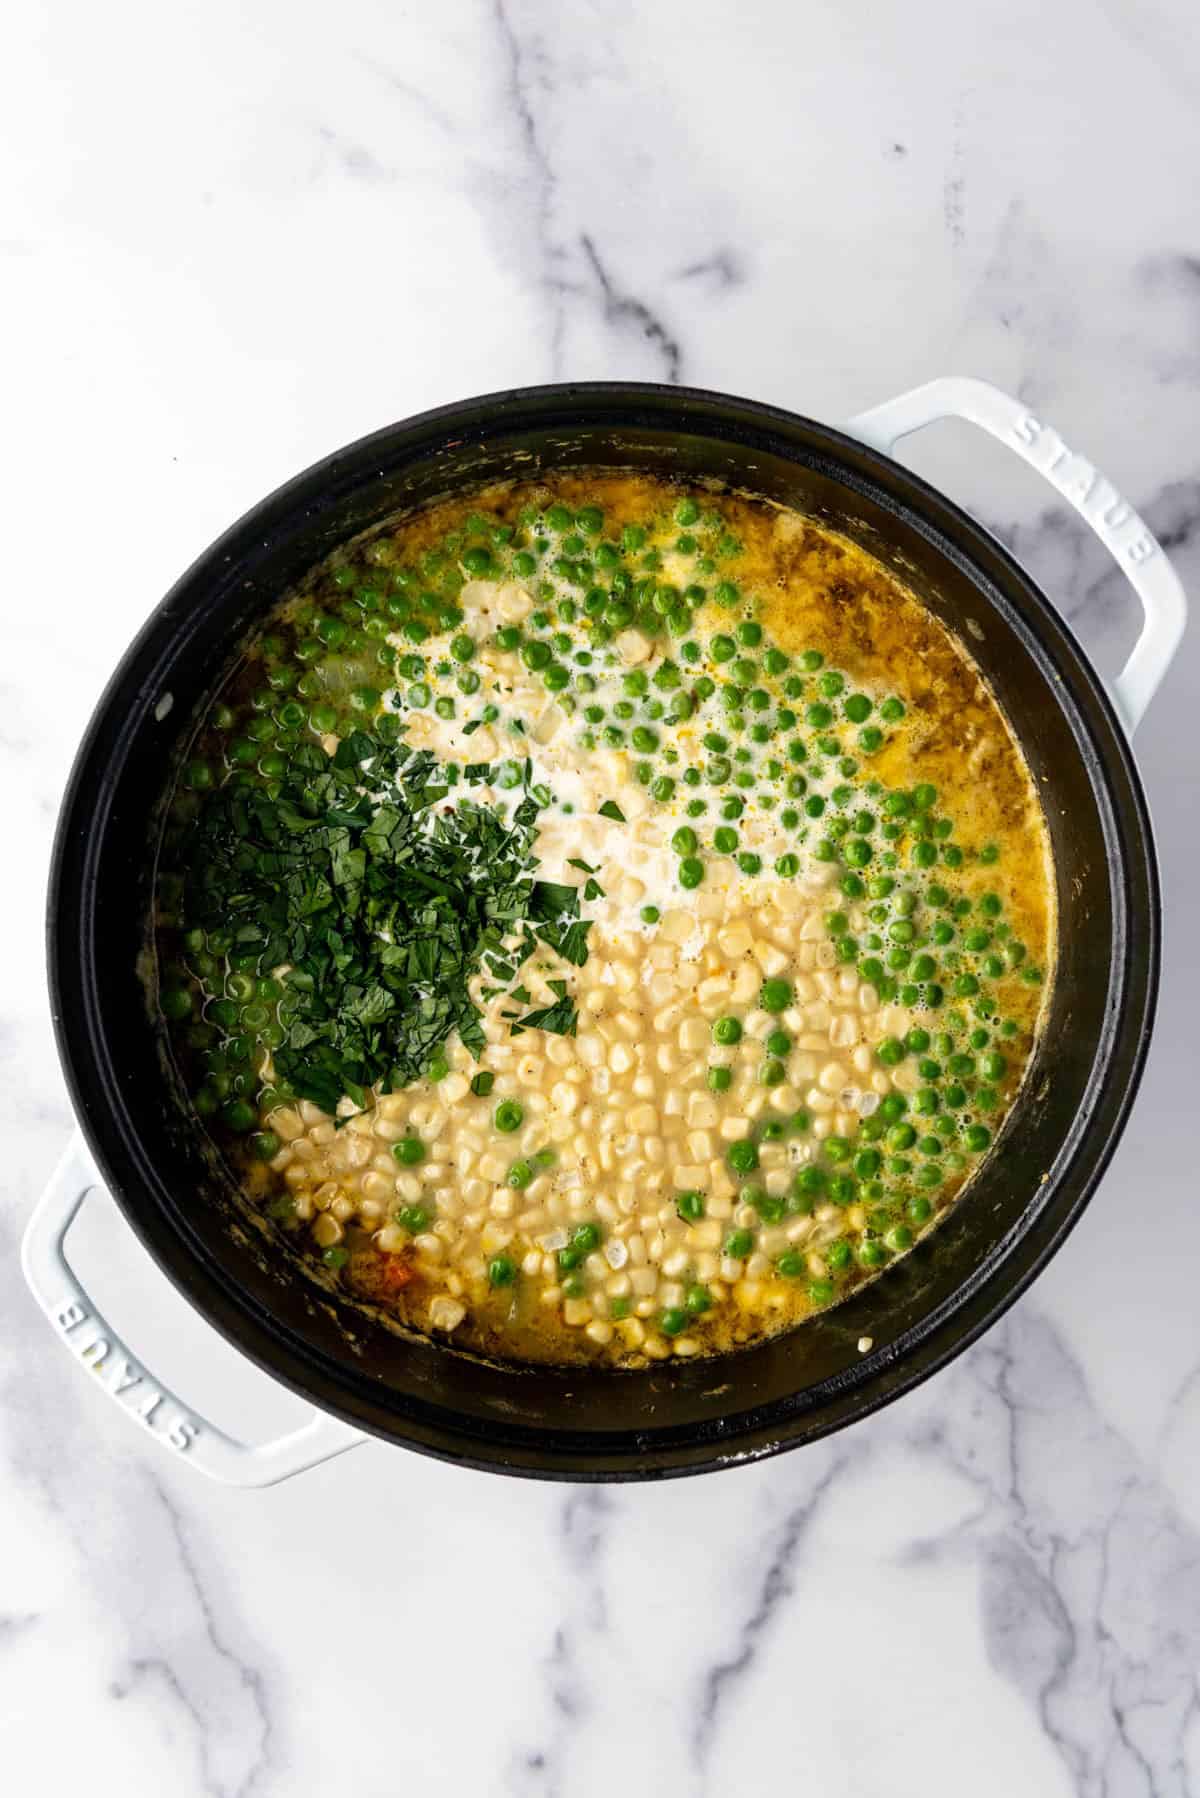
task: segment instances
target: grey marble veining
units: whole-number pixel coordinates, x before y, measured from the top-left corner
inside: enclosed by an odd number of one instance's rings
[[[82,723],[122,647],[182,566],[260,493],[341,440],[446,398],[537,380],[625,376],[724,387],[835,421],[939,372],[979,373],[1018,394],[1129,494],[1200,593],[1200,225],[1191,173],[1200,163],[1200,27],[1186,0],[985,0],[975,8],[749,0],[737,8],[612,0],[451,0],[437,8],[212,5],[193,11],[56,0],[9,25],[0,116],[14,181],[0,223],[0,298],[6,329],[6,586],[0,625],[0,791],[10,847],[0,891],[0,1070],[9,1106],[0,1236],[0,1739],[13,1798],[66,1784],[106,1798],[462,1798],[818,1791],[822,1797],[1189,1798],[1200,1788],[1200,1309],[1197,1305],[1195,815],[1200,656],[1193,632],[1136,740],[1162,850],[1167,929],[1164,992],[1144,1089],[1113,1164],[1078,1228],[1030,1295],[954,1366],[867,1424],[812,1449],[711,1479],[634,1489],[553,1488],[493,1480],[371,1445],[266,1494],[211,1489],[114,1411],[35,1314],[15,1265],[21,1228],[71,1122],[50,1039],[40,966],[41,892],[55,811]],[[904,445],[904,457],[979,515],[1037,575],[1105,672],[1117,669],[1137,629],[1130,593],[1057,495],[967,426],[941,426]],[[174,1294],[131,1262],[142,1311],[124,1322],[148,1359],[190,1340]],[[92,1255],[129,1256],[101,1216]]]

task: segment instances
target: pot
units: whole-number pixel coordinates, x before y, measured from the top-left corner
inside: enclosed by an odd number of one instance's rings
[[[465,401],[390,427],[330,456],[265,499],[201,556],[155,611],[117,669],[85,734],[62,807],[49,890],[49,980],[58,1045],[81,1130],[38,1206],[24,1241],[25,1274],[55,1329],[129,1413],[205,1472],[236,1484],[269,1484],[371,1435],[478,1468],[571,1480],[656,1478],[727,1467],[804,1443],[863,1418],[945,1365],[1009,1306],[1063,1241],[1098,1182],[1125,1123],[1146,1055],[1159,971],[1160,904],[1150,824],[1128,737],[1166,668],[1184,626],[1184,594],[1158,543],[1116,490],[1017,402],[978,381],[939,380],[836,429],[771,407],[693,389],[602,383],[542,387]],[[245,1241],[227,1177],[215,1170],[196,1125],[168,1100],[160,1037],[135,974],[151,897],[147,828],[162,800],[165,770],[180,756],[243,636],[278,594],[336,545],[398,509],[507,476],[613,465],[725,482],[794,507],[858,541],[898,575],[966,643],[1005,710],[1045,799],[1056,872],[1061,954],[1046,1025],[1018,1107],[963,1201],[900,1264],[828,1313],[724,1361],[675,1363],[626,1373],[486,1363],[438,1342],[399,1338]],[[945,415],[973,419],[1041,471],[1099,535],[1141,596],[1146,622],[1136,647],[1109,695],[1069,630],[1027,574],[982,527],[888,454],[899,437]],[[86,1194],[102,1184],[185,1298],[247,1357],[316,1407],[312,1423],[274,1443],[240,1444],[166,1391],[110,1327],[68,1266],[62,1240]]]

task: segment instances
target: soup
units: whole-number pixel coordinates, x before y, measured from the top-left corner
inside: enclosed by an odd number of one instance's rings
[[[163,836],[158,884],[159,1002],[191,1101],[273,1238],[391,1323],[506,1359],[634,1365],[736,1349],[830,1307],[904,1254],[954,1205],[995,1142],[1024,1078],[1053,967],[1053,889],[1044,820],[1027,770],[996,702],[960,644],[862,548],[799,515],[738,494],[685,489],[639,475],[583,475],[490,490],[395,520],[343,548],[280,604],[232,672],[182,767]]]

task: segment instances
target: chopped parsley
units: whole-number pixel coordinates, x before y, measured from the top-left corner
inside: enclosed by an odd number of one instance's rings
[[[446,773],[434,756],[359,730],[342,740],[332,758],[314,744],[296,748],[273,792],[251,781],[230,782],[206,795],[191,833],[184,872],[183,909],[187,926],[231,932],[240,966],[251,956],[262,976],[284,967],[278,1020],[284,1038],[272,1051],[277,1082],[332,1112],[343,1093],[363,1104],[368,1086],[388,1090],[424,1076],[441,1045],[455,1032],[475,1056],[485,1047],[481,1019],[466,984],[482,968],[507,985],[539,939],[576,966],[586,959],[587,922],[580,919],[577,889],[535,879],[532,846],[540,806],[524,797],[511,818],[462,796],[447,801]],[[534,1027],[573,1035],[576,1015],[564,982],[557,981],[555,1003],[518,1019],[513,1033]],[[522,933],[520,954],[503,947],[516,931]],[[512,995],[527,1005],[529,991],[517,986]]]
[[[553,1004],[519,1017],[512,1023],[511,1033],[514,1037],[529,1029],[539,1029],[560,1035],[575,1036],[577,1026],[577,1013],[573,1001],[567,993],[566,983],[560,980],[551,980],[547,983],[556,996]]]

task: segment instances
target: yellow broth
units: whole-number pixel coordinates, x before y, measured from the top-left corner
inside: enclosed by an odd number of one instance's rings
[[[269,619],[200,732],[179,783],[164,842],[159,910],[163,1005],[197,1109],[282,1237],[395,1322],[502,1358],[625,1364],[720,1353],[801,1322],[884,1270],[944,1215],[992,1147],[1023,1079],[1053,970],[1054,902],[1046,829],[1030,776],[996,701],[961,644],[866,551],[810,520],[747,496],[688,490],[639,475],[583,475],[491,490],[393,522],[333,556]],[[504,928],[474,945],[462,922],[510,851],[520,867]],[[477,850],[469,878],[433,839],[444,822]],[[418,950],[441,916],[453,954]],[[441,892],[433,925],[416,923],[424,892]],[[379,826],[399,808],[404,854]]]

